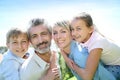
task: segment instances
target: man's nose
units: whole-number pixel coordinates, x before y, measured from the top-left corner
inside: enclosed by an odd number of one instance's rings
[[[38,38],[38,42],[41,42],[39,43],[43,42],[43,39],[40,35]]]

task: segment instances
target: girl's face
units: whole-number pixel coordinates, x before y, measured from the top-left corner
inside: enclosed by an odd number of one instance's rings
[[[72,36],[74,40],[75,39],[77,42],[82,43],[86,42],[90,37],[92,32],[93,32],[93,27],[89,26],[91,27],[87,27],[85,21],[81,19],[77,20],[79,19],[74,19],[71,23]]]
[[[53,29],[53,36],[54,40],[60,49],[64,49],[70,46],[71,38],[70,32],[67,28],[58,26],[55,26]]]

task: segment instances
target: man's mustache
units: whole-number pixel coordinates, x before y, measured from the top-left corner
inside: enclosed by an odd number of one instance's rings
[[[37,47],[41,45],[46,44],[49,42],[47,41],[45,42],[44,42],[37,44]]]

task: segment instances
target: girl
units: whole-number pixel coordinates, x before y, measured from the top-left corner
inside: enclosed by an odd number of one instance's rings
[[[63,56],[66,62],[70,68],[72,72],[74,75],[75,77],[76,75],[77,80],[115,80],[114,76],[103,67],[99,61],[98,62],[94,68],[92,64],[92,63],[88,61],[88,57],[89,55],[86,49],[85,49],[81,47],[78,48],[78,47],[75,41],[73,41],[71,36],[69,27],[70,27],[69,23],[65,21],[61,22],[59,22],[54,25],[53,28],[53,37],[55,41],[55,42],[61,50],[62,53],[61,53]],[[69,58],[71,59],[73,60],[69,60]],[[66,56],[67,54],[68,56],[68,57]],[[72,66],[74,67],[71,67]]]
[[[73,19],[71,22],[71,26],[72,36],[78,43],[79,46],[85,47],[87,48],[89,53],[88,60],[93,66],[90,67],[92,67],[96,66],[99,62],[99,60],[101,60],[105,66],[105,68],[109,70],[118,80],[120,80],[120,47],[119,47],[115,44],[109,40],[107,39],[102,35],[98,32],[93,24],[93,22],[91,16],[89,14],[82,12],[84,13],[82,13],[75,17]]]

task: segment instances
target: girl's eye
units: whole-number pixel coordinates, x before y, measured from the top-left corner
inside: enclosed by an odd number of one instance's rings
[[[81,28],[79,27],[77,27],[77,30],[81,30]]]

